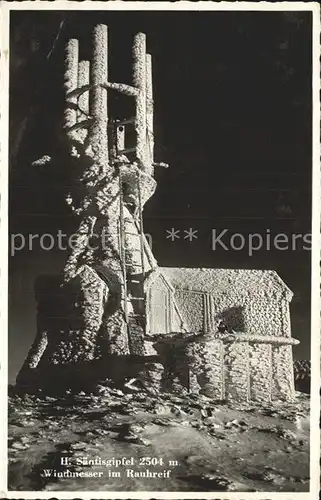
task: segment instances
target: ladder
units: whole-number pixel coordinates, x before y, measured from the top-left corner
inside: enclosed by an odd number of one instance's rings
[[[135,169],[136,181],[137,203],[134,212],[124,198],[123,183],[121,163],[121,156],[126,155],[133,155],[134,161],[137,162],[136,151],[136,147],[126,147],[126,129],[131,124],[135,124],[136,118],[131,118],[126,120],[117,120],[110,123],[113,130],[113,144],[115,157],[120,159],[119,170],[119,195],[120,207],[119,230],[119,241],[120,255],[123,279],[122,294],[122,300],[124,307],[124,314],[127,331],[129,349],[132,353],[136,347],[133,344],[134,331],[139,327],[144,336],[146,332],[146,312],[145,307],[146,303],[144,289],[145,270],[144,266],[145,246],[145,240],[143,226],[141,184],[141,171],[138,165],[132,165],[131,168]],[[132,251],[140,252],[140,265],[136,264],[137,272],[128,273],[129,268],[133,268],[133,264],[128,262],[126,244],[127,236],[136,236],[139,235],[139,248],[133,248]],[[148,150],[148,156],[152,166],[158,165],[153,162],[153,154],[151,144],[153,140],[153,132],[147,126],[146,131],[146,146]],[[124,213],[125,206],[131,214],[130,222],[133,222],[136,227],[137,232],[130,234],[126,229],[126,217]],[[129,312],[127,307],[130,302],[134,312]],[[125,165],[130,168],[131,163],[130,161]],[[161,166],[168,166],[165,164],[158,164]]]
[[[142,209],[141,186],[140,172],[138,168],[133,166],[136,170],[136,176],[138,199],[138,205],[133,212],[132,207],[124,198],[122,170],[120,165],[119,170],[119,198],[120,206],[119,229],[119,241],[120,255],[123,279],[122,290],[122,299],[124,310],[124,314],[127,331],[128,341],[130,352],[133,352],[134,348],[131,329],[143,328],[143,333],[145,334],[146,315],[145,310],[144,281],[145,276],[144,259],[144,239]],[[128,263],[128,249],[126,245],[127,236],[139,236],[139,248],[133,248],[132,252],[140,252],[140,264]],[[133,223],[137,229],[137,233],[126,231],[126,222]],[[126,221],[125,207],[132,216]],[[134,312],[128,312],[128,306],[131,302]],[[134,267],[138,271],[129,273],[129,269],[133,270]]]

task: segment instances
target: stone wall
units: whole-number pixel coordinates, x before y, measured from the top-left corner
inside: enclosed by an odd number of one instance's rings
[[[274,348],[272,354],[273,377],[272,390],[272,398],[278,398],[286,400],[293,398],[294,394],[294,377],[293,362],[292,349],[290,345],[281,345]]]
[[[249,381],[250,369],[249,362],[250,348],[248,343],[240,342],[232,342],[225,345],[224,367],[225,385],[225,396],[227,399],[248,401],[249,397]]]
[[[273,368],[272,351],[273,349],[272,344],[249,344],[250,352],[250,398],[254,400],[263,401],[269,401],[272,397],[272,372]],[[291,365],[286,368],[291,369]]]
[[[191,342],[186,347],[189,365],[189,380],[190,378],[189,389],[192,392],[200,392],[215,399],[223,399],[225,394],[224,365],[224,349],[223,342],[218,339],[207,343]]]
[[[293,294],[274,271],[246,270],[234,269],[213,269],[163,268],[158,269],[170,282],[174,291],[174,296],[188,330],[195,332],[210,331],[215,332],[220,321],[226,323],[231,330],[258,335],[291,336],[291,330],[289,304]]]
[[[294,395],[292,355],[292,345],[299,343],[291,338],[291,330],[289,304],[293,294],[273,271],[206,269],[160,268],[154,278],[147,280],[147,318],[151,316],[151,334],[168,334],[167,341],[172,345],[171,358],[175,358],[178,343],[185,344],[186,357],[184,361],[188,364],[189,377],[188,390],[195,392],[202,392],[216,399],[270,401],[274,399],[291,399]],[[174,303],[181,318],[174,331],[170,320]],[[232,335],[220,335],[217,328],[220,321],[225,323]],[[148,354],[157,353],[152,340],[146,344]],[[182,332],[181,339],[171,340],[171,336],[175,336],[175,332]],[[177,365],[183,372],[182,356],[177,358]]]
[[[170,339],[153,342],[149,340],[147,350],[149,355],[159,355],[159,366],[163,366],[163,371],[159,379],[158,385],[155,389],[173,392],[180,390],[204,394],[216,400],[252,401],[267,402],[275,400],[290,400],[295,396],[293,381],[293,368],[291,350],[296,341],[279,337],[249,336],[223,336],[219,338],[207,336],[203,337]]]

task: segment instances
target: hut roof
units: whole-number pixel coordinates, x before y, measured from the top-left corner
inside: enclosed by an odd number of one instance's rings
[[[157,276],[162,275],[169,287],[176,289],[215,294],[230,291],[236,288],[243,291],[245,295],[252,292],[254,293],[258,290],[265,291],[274,291],[285,295],[290,301],[293,295],[292,292],[275,271],[271,270],[224,269],[202,268],[178,268],[160,267],[150,275],[146,284],[147,288],[153,283]]]

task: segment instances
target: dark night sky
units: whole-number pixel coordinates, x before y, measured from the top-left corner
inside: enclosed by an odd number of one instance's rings
[[[171,266],[275,269],[295,293],[292,305],[293,336],[302,340],[294,355],[298,358],[309,358],[310,261],[310,251],[300,249],[285,251],[258,251],[251,257],[244,251],[213,251],[211,247],[211,229],[226,229],[230,232],[266,234],[267,228],[273,233],[309,233],[311,220],[311,12],[59,12],[11,12],[10,87],[10,144],[11,162],[10,185],[10,233],[55,233],[59,229],[71,231],[72,221],[62,198],[68,166],[59,163],[59,142],[63,76],[62,70],[64,42],[71,37],[80,37],[81,57],[89,56],[91,28],[98,22],[107,24],[110,29],[110,80],[130,82],[131,37],[137,30],[147,33],[148,49],[153,55],[154,81],[156,160],[170,163],[170,169],[157,171],[158,190],[145,207],[145,231],[152,235],[154,252],[160,265]],[[59,272],[65,257],[62,251],[41,251],[37,246],[32,250],[20,251],[10,259],[9,314],[10,382],[14,377],[36,332],[36,305],[33,298],[33,282],[38,275]],[[182,239],[172,242],[165,238],[165,231],[173,227],[182,231],[191,227],[198,230],[199,239],[192,242]],[[30,163],[44,154],[52,155],[56,160],[54,167],[32,167]]]

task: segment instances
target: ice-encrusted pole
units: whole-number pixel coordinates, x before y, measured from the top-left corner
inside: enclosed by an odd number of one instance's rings
[[[108,121],[107,98],[107,90],[99,86],[108,81],[108,29],[106,25],[98,24],[93,31],[93,47],[91,68],[90,75],[90,80],[91,87],[89,97],[89,104],[90,114],[93,119],[93,122],[89,130],[89,144],[92,150],[93,155],[97,163],[105,170],[108,165],[108,142],[107,129]]]
[[[136,118],[135,127],[137,135],[136,151],[136,155],[142,169],[147,170],[146,145],[146,77],[146,35],[142,33],[139,33],[135,35],[133,43],[133,84],[138,90],[138,94],[136,100]]]
[[[80,88],[84,86],[89,85],[90,77],[90,65],[89,61],[84,60],[79,62],[78,69],[78,87]],[[81,94],[78,98],[78,121],[80,122],[84,121],[88,119],[89,109],[89,93],[88,91]],[[80,140],[82,141],[86,138],[87,134],[87,129],[85,128],[79,130],[78,135]]]
[[[152,72],[152,58],[151,54],[147,54],[146,57],[146,115],[147,137],[147,150],[149,163],[150,167],[150,172],[153,176],[154,151],[154,132],[153,128],[154,112],[153,93]]]
[[[67,44],[65,50],[65,62],[64,85],[66,102],[64,112],[64,125],[66,129],[69,129],[75,125],[77,120],[77,97],[74,96],[70,97],[69,94],[78,88],[78,67],[79,47],[78,40],[74,39],[70,39]],[[74,131],[67,132],[69,136],[72,140],[74,137]]]

